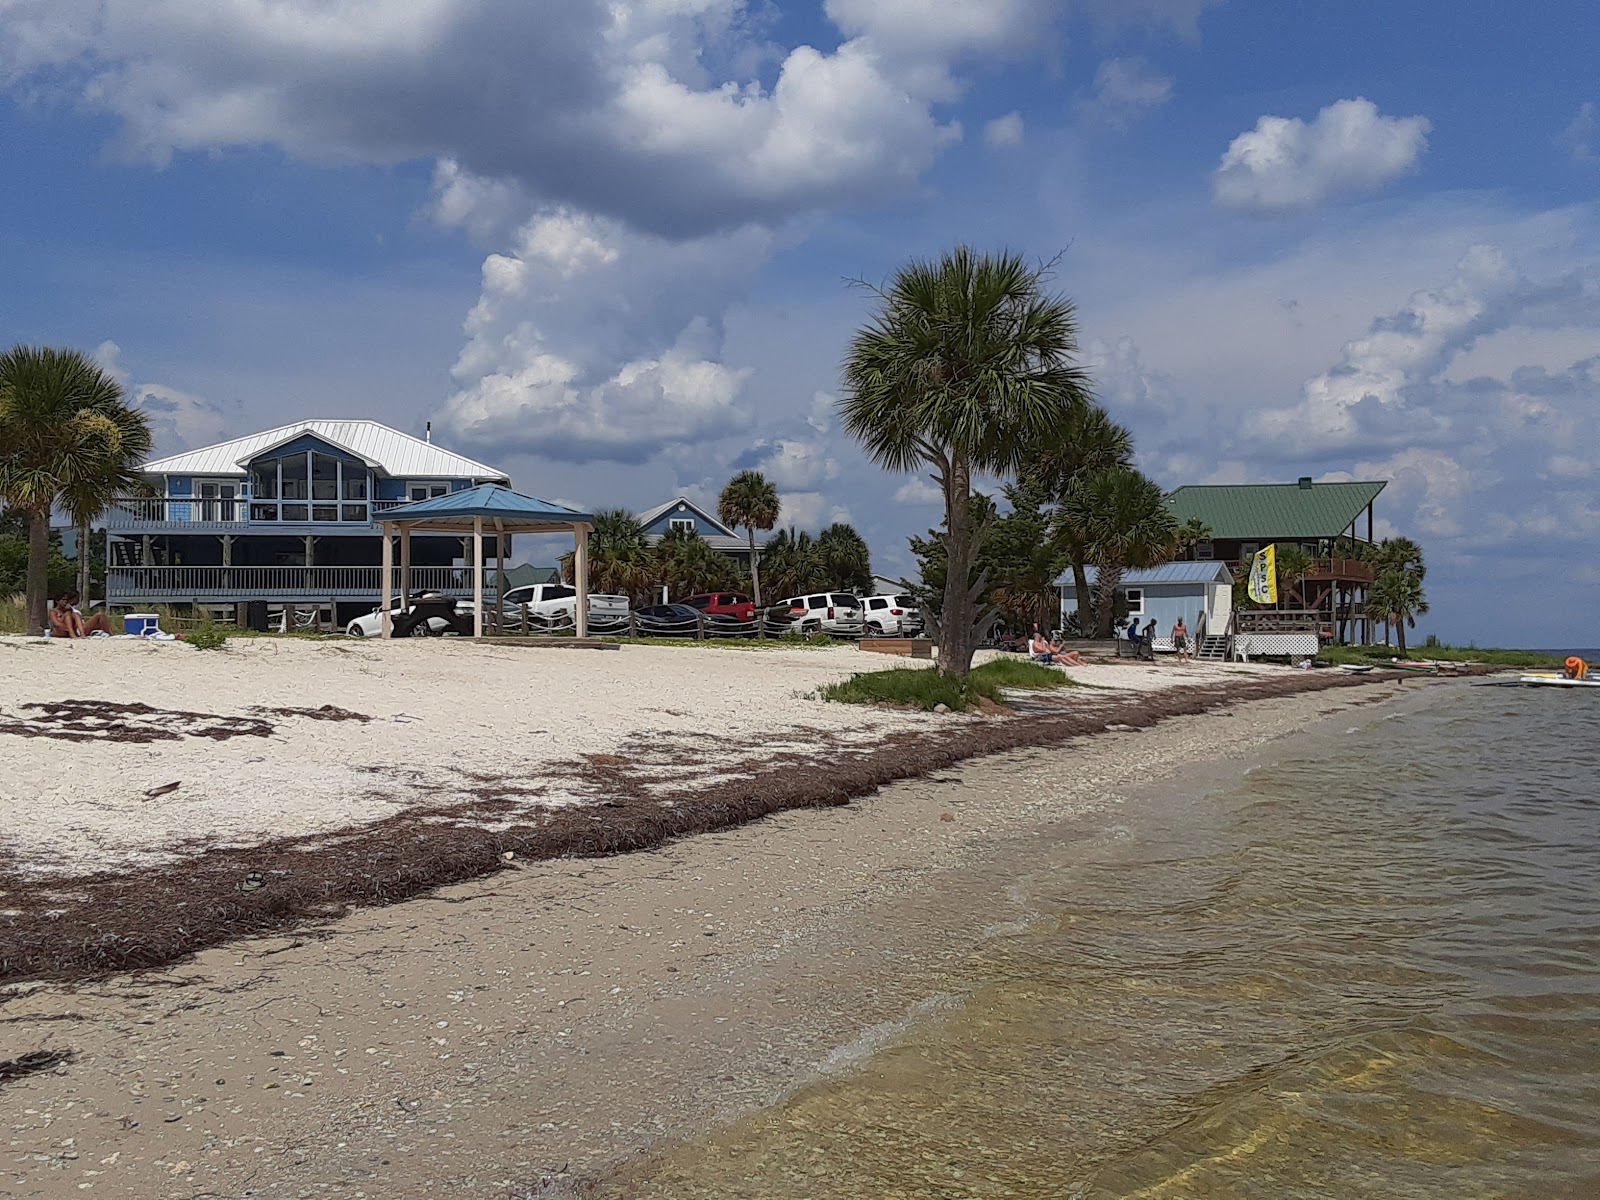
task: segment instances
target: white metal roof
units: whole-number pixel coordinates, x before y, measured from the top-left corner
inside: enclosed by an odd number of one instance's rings
[[[747,537],[732,535],[712,534],[700,536],[711,548],[720,552],[748,552],[749,547]],[[661,543],[665,535],[658,534],[646,534],[647,544],[653,545]],[[758,550],[765,549],[766,540],[758,535],[756,546]]]
[[[312,434],[364,460],[395,478],[470,478],[489,481],[510,481],[504,472],[370,420],[307,420],[145,463],[141,470],[154,474],[244,475],[244,463],[265,451],[304,434]]]

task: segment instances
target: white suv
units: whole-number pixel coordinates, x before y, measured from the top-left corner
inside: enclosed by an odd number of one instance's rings
[[[923,628],[922,617],[911,596],[903,594],[866,597],[863,603],[866,635],[870,637],[914,637],[920,634]]]
[[[817,593],[788,599],[782,602],[778,608],[788,608],[792,628],[801,633],[819,633],[841,637],[861,637],[864,630],[862,601],[854,595],[843,593]]]

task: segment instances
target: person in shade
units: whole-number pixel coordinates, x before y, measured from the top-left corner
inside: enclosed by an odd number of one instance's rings
[[[1578,656],[1574,655],[1568,657],[1565,661],[1563,673],[1564,678],[1576,680],[1586,680],[1590,669],[1585,660]]]

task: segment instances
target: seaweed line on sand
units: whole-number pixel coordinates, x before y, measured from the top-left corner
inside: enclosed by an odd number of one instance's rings
[[[663,780],[648,746],[631,747],[625,755],[587,755],[561,767],[595,797],[594,803],[530,812],[517,824],[482,824],[508,820],[506,794],[526,794],[532,781],[483,780],[476,800],[409,811],[376,823],[336,832],[304,835],[247,847],[213,848],[162,866],[51,880],[47,887],[23,879],[0,858],[0,985],[30,980],[77,980],[166,966],[213,946],[343,915],[352,908],[394,903],[534,860],[608,855],[652,848],[675,837],[730,828],[795,808],[840,806],[892,782],[933,775],[977,756],[1064,743],[1103,732],[1109,724],[1144,729],[1164,720],[1262,699],[1339,688],[1397,684],[1395,676],[1307,675],[1226,686],[1157,693],[1015,718],[971,722],[952,729],[894,734],[870,746],[833,747],[834,758],[797,763],[794,755],[765,753],[708,782]],[[663,758],[675,761],[679,747],[667,744]]]

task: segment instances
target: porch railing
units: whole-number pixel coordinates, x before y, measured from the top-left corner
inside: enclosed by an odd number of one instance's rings
[[[406,500],[296,500],[287,503],[305,511],[306,521],[259,520],[263,510],[282,516],[284,501],[274,500],[155,497],[124,497],[114,500],[102,516],[104,526],[112,530],[132,530],[152,526],[182,525],[231,527],[245,525],[270,528],[280,524],[369,524],[380,515],[410,502]],[[338,516],[338,520],[310,520],[316,512],[329,512]]]
[[[108,596],[113,603],[130,600],[229,600],[289,598],[379,600],[382,567],[372,566],[157,566],[112,566],[107,569]],[[472,570],[458,567],[412,567],[410,576],[412,594],[433,591],[454,596],[471,596],[473,589]],[[496,595],[492,574],[485,572],[485,596]],[[390,592],[398,596],[401,572],[393,569]]]
[[[1327,613],[1312,610],[1260,609],[1239,611],[1234,614],[1236,632],[1240,634],[1259,633],[1298,633],[1311,632],[1333,634]]]

